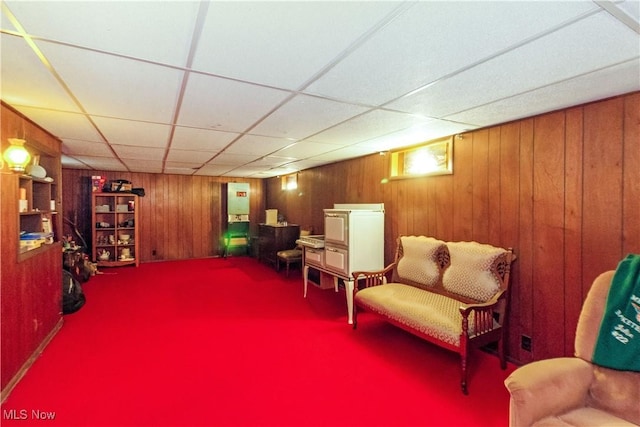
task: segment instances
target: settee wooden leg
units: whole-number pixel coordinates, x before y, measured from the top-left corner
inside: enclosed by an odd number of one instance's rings
[[[498,353],[500,361],[500,366],[502,370],[505,370],[507,366],[506,359],[504,344],[504,338],[501,338],[498,342]]]
[[[463,356],[461,356],[461,388],[464,395],[468,395],[467,376],[467,361],[466,354]]]
[[[461,337],[460,349],[461,363],[461,387],[463,394],[468,395],[467,377],[468,353],[468,343],[465,335]],[[463,331],[465,328],[463,325]]]

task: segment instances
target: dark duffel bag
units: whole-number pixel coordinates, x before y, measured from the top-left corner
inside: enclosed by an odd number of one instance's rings
[[[79,282],[73,277],[71,273],[66,270],[63,270],[62,283],[62,302],[63,314],[69,314],[74,313],[84,306],[86,299]]]

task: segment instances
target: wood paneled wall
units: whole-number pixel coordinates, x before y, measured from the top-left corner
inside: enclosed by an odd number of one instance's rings
[[[384,183],[389,171],[387,156],[374,155],[303,171],[298,175],[298,190],[281,191],[279,179],[269,179],[265,189],[267,207],[279,209],[291,223],[313,226],[316,233],[323,234],[323,208],[330,208],[335,203],[385,203],[385,261],[392,262],[396,238],[403,234],[428,235],[444,240],[472,240],[513,248],[518,257],[512,275],[508,353],[512,360],[522,362],[572,354],[576,323],[586,293],[595,277],[606,270],[613,269],[627,253],[640,253],[640,92],[627,95],[463,134],[454,139],[453,175],[389,181]],[[521,335],[532,337],[532,352],[521,350]]]
[[[20,180],[18,174],[9,170],[8,166],[0,161],[0,349],[0,375],[1,401],[5,399],[12,389],[45,346],[62,325],[62,260],[60,244],[46,245],[19,257],[20,215],[18,205]],[[27,140],[26,147],[32,154],[43,153],[59,159],[62,142],[12,108],[2,102],[0,110],[0,150],[2,154],[8,145],[7,138],[21,137]],[[54,224],[60,223],[54,217]],[[59,176],[53,172],[51,176]]]
[[[223,227],[226,220],[226,213],[222,212],[223,196],[223,184],[229,182],[248,182],[250,186],[250,220],[252,232],[257,235],[257,225],[259,220],[264,221],[264,208],[263,181],[259,179],[235,179],[212,177],[95,171],[72,169],[63,169],[63,213],[66,220],[63,228],[65,233],[75,235],[69,221],[76,224],[80,232],[90,246],[91,239],[91,175],[105,175],[108,180],[123,179],[131,181],[134,187],[144,188],[146,196],[139,198],[140,236],[139,257],[142,262],[210,257],[221,255]]]

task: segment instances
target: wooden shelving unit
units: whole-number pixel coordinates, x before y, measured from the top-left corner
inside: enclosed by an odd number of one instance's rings
[[[108,193],[92,193],[92,258],[99,266],[108,267],[116,267],[128,265],[139,266],[139,225],[138,216],[139,210],[138,195],[120,192]],[[123,236],[129,236],[128,240]]]
[[[33,143],[30,149],[40,159],[39,164],[47,171],[47,176],[43,178],[35,177],[27,174],[19,175],[18,180],[19,192],[18,209],[20,234],[50,232],[50,236],[45,243],[50,244],[61,239],[61,218],[58,214],[60,203],[60,192],[59,183],[61,168],[59,156],[53,156],[41,151],[37,151]],[[39,247],[24,246],[20,245],[18,259],[21,261],[35,254]]]

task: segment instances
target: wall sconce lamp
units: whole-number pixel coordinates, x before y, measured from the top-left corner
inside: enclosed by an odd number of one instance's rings
[[[24,139],[16,138],[8,138],[10,145],[4,152],[3,157],[12,171],[19,172],[24,172],[31,158],[31,156],[24,146],[26,141]]]

